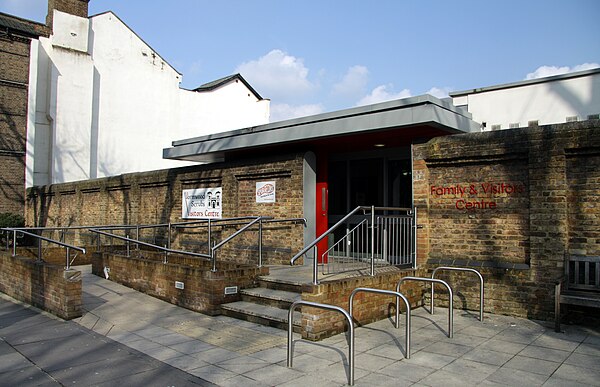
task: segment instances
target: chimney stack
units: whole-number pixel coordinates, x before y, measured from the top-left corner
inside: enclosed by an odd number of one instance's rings
[[[88,4],[90,0],[48,0],[48,13],[46,19],[46,24],[52,31],[53,23],[53,11],[56,10],[66,13],[85,18],[89,17],[88,16]]]

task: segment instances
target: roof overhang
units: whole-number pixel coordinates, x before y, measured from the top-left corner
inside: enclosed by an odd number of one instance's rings
[[[163,158],[193,161],[206,163],[224,160],[227,154],[253,149],[281,147],[309,142],[314,143],[329,140],[336,137],[366,135],[393,131],[394,135],[417,128],[430,127],[447,134],[474,132],[480,131],[480,125],[472,120],[470,114],[463,109],[455,107],[451,102],[426,95],[409,98],[294,119],[220,133],[176,141],[172,142],[172,147],[163,149]],[[417,132],[410,134],[419,137]]]

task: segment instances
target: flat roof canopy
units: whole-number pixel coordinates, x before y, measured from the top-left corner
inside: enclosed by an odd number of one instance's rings
[[[304,146],[325,146],[329,149],[352,149],[383,142],[388,146],[390,142],[398,144],[415,139],[431,138],[439,135],[480,131],[480,125],[472,120],[469,113],[447,101],[428,95],[409,98],[272,123],[263,125],[181,140],[173,141],[172,147],[163,149],[163,158],[193,161],[207,163],[225,160],[228,155],[240,154],[261,149],[293,149]]]

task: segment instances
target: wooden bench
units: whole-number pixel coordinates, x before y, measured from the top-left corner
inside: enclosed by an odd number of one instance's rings
[[[561,308],[561,304],[600,308],[600,256],[569,256],[565,263],[565,276],[556,283],[555,290],[555,331],[560,332]]]

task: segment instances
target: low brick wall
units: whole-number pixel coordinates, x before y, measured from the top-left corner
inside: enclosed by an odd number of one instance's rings
[[[220,315],[220,304],[241,300],[239,293],[225,296],[225,287],[237,286],[239,289],[254,286],[254,280],[257,276],[267,274],[269,269],[238,265],[234,263],[219,262],[218,271],[210,272],[210,262],[186,257],[168,256],[169,263],[163,263],[161,254],[143,253],[144,258],[128,257],[112,253],[93,253],[92,266],[92,272],[96,275],[104,277],[104,267],[110,268],[109,279],[144,293],[166,301],[172,304],[210,315]],[[175,281],[183,283],[185,289],[176,289]]]
[[[10,253],[0,251],[0,291],[14,298],[42,309],[67,320],[82,316],[82,287],[81,272],[76,270],[64,270],[64,267],[36,261],[25,257],[12,257]]]
[[[303,288],[302,300],[338,306],[349,311],[349,299],[353,290],[360,287],[390,290],[395,290],[396,285],[400,279],[406,276],[422,276],[422,270],[401,270],[390,267],[389,271],[377,274],[373,277],[368,276],[347,278],[315,285],[307,285]],[[319,340],[343,332],[347,329],[345,319],[340,313],[311,307],[302,307],[302,334],[305,339],[312,340]],[[364,292],[359,292],[354,298],[353,313],[355,321],[360,324],[366,324],[386,318],[395,316],[395,297]],[[419,282],[407,282],[402,285],[401,293],[407,297],[412,307],[423,306],[423,297],[424,285]],[[401,300],[401,311],[406,310]]]

